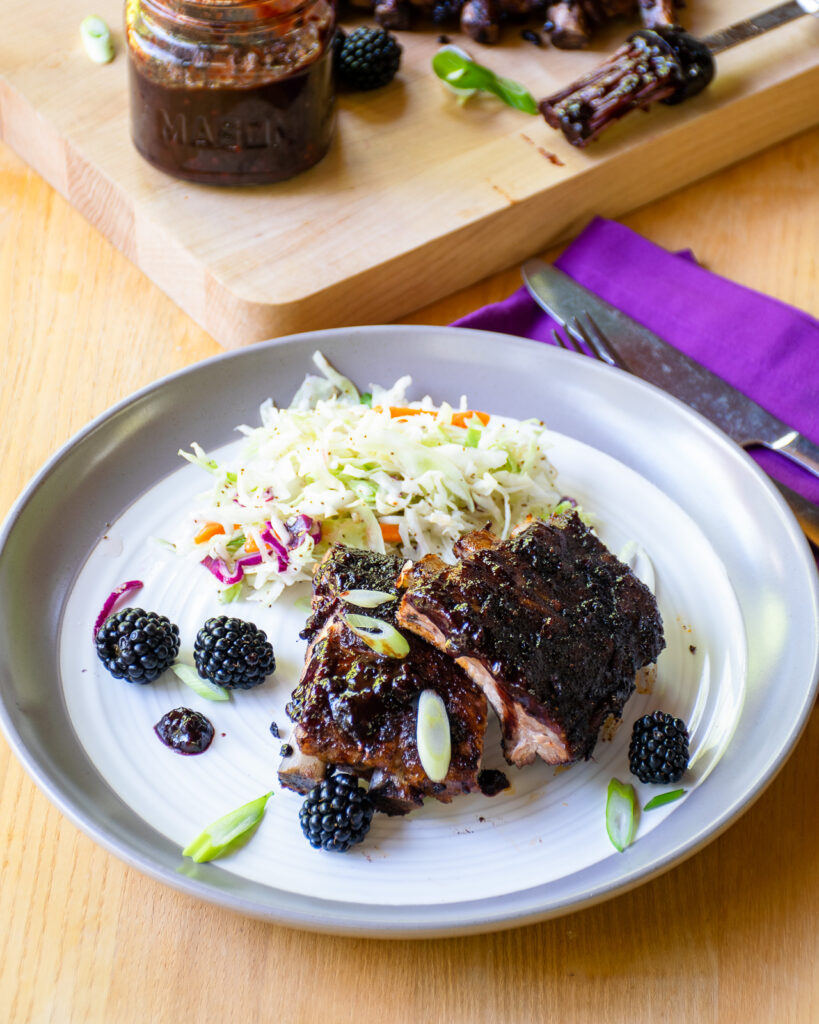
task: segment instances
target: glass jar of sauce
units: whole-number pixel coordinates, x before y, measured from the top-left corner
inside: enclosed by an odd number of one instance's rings
[[[154,166],[173,176],[200,183],[223,185],[270,183],[290,177],[316,164],[327,152],[333,134],[335,103],[331,56],[336,14],[330,0],[126,0],[126,32],[129,61],[132,139],[139,153]]]

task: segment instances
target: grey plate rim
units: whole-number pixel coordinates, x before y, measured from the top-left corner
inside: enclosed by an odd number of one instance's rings
[[[150,876],[188,894],[244,914],[290,926],[328,933],[402,938],[456,935],[515,927],[586,907],[640,885],[698,851],[725,830],[769,786],[803,731],[819,684],[819,580],[809,547],[781,496],[752,459],[705,419],[651,385],[600,364],[527,339],[470,329],[415,325],[376,325],[295,335],[216,355],[147,385],[106,410],[66,442],[44,465],[17,499],[0,530],[0,643],[20,621],[8,583],[15,558],[9,540],[33,517],[32,508],[41,492],[82,450],[113,444],[109,435],[131,417],[131,433],[112,447],[126,447],[151,428],[141,407],[158,396],[195,390],[197,382],[262,360],[279,372],[283,360],[297,361],[303,376],[312,350],[319,347],[336,363],[364,358],[376,380],[392,380],[391,371],[377,371],[379,363],[400,366],[410,348],[421,349],[425,371],[433,383],[442,379],[437,364],[449,364],[479,378],[491,392],[499,379],[517,372],[508,368],[514,357],[608,403],[626,398],[631,406],[660,410],[673,426],[702,442],[721,473],[733,473],[731,496],[752,496],[759,503],[752,520],[765,516],[764,530],[776,532],[775,556],[787,559],[787,577],[808,603],[802,621],[810,626],[800,686],[773,748],[751,773],[737,772],[735,764],[720,764],[707,789],[714,794],[719,784],[730,798],[691,802],[692,808],[681,807],[674,839],[659,828],[626,852],[569,877],[570,885],[549,885],[494,898],[463,903],[409,907],[367,906],[303,897],[254,883],[236,886],[234,877],[214,864],[198,866],[189,878],[160,861],[170,844],[113,795],[110,816],[97,821],[82,805],[83,787],[106,786],[89,764],[84,777],[68,780],[56,777],[48,757],[27,735],[33,717],[43,733],[55,726],[46,716],[40,719],[15,698],[14,677],[37,665],[12,663],[4,647],[0,653],[0,724],[10,746],[34,782],[75,825],[110,852]],[[610,438],[597,446],[642,472],[645,468],[624,440]],[[70,589],[71,573],[64,573],[50,589],[54,612]],[[575,422],[580,434],[554,422],[556,428],[579,437],[595,417],[590,413]],[[499,344],[504,346],[505,367],[494,367]],[[237,409],[231,426],[254,410]],[[518,376],[516,385],[525,390],[524,378]],[[719,537],[719,523],[708,522]],[[560,391],[551,397],[560,404]],[[674,429],[666,437],[673,444]]]

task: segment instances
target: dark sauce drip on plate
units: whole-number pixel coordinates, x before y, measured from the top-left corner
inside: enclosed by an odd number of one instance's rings
[[[164,744],[177,753],[184,755],[194,755],[203,753],[211,744],[214,734],[214,727],[208,719],[200,713],[184,707],[180,707],[167,712],[154,727],[155,733]]]

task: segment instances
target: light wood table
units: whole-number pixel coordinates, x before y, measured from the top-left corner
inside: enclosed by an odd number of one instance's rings
[[[50,806],[0,740],[0,1020],[15,1024],[180,1024],[197,1021],[333,1024],[565,1021],[778,1024],[819,1021],[819,868],[816,794],[819,775],[819,720],[815,712],[791,759],[757,803],[731,828],[702,852],[649,884],[591,909],[536,926],[479,937],[418,942],[339,939],[273,927],[195,901],[144,877],[99,848]],[[0,146],[0,336],[5,354],[0,397],[0,516],[44,460],[84,423],[136,388],[218,351],[217,345],[12,153]],[[624,218],[626,223],[668,248],[692,247],[707,267],[819,315],[819,129],[784,144]],[[516,288],[519,276],[514,268],[416,313],[411,322],[445,323]]]

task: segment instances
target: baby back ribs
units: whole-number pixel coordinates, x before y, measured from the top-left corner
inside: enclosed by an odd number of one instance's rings
[[[448,803],[455,794],[476,791],[487,717],[486,701],[481,691],[451,659],[412,635],[407,637],[411,649],[404,659],[379,654],[349,628],[345,616],[352,611],[394,624],[399,595],[395,583],[403,560],[337,544],[331,548],[314,573],[312,612],[302,636],[310,641],[303,672],[286,710],[295,723],[294,738],[301,756],[280,770],[282,784],[302,790],[314,784],[317,773],[303,770],[304,763],[348,766],[370,779],[370,794],[377,808],[390,814],[404,813],[421,804],[426,795]],[[452,754],[449,772],[442,783],[433,783],[422,769],[416,745],[417,698],[423,689],[433,689],[444,700],[450,722]],[[375,608],[358,608],[342,601],[339,595],[348,590],[375,590],[395,594],[395,600]]]
[[[519,525],[505,543],[484,530],[469,534],[456,545],[457,564],[449,566],[433,555],[405,567],[398,584],[406,589],[397,614],[399,624],[453,657],[482,689],[500,718],[506,760],[521,767],[539,757],[553,765],[590,757],[603,721],[610,713],[618,717],[634,688],[636,670],[655,660],[664,646],[661,618],[653,594],[593,535],[574,511],[545,520],[532,520]]]
[[[553,44],[561,49],[575,49],[587,46],[598,28],[614,18],[633,16],[639,11],[645,27],[652,28],[662,25],[669,26],[676,22],[675,10],[677,3],[673,0],[558,0],[548,5],[546,13],[546,25],[550,27],[550,37]]]

